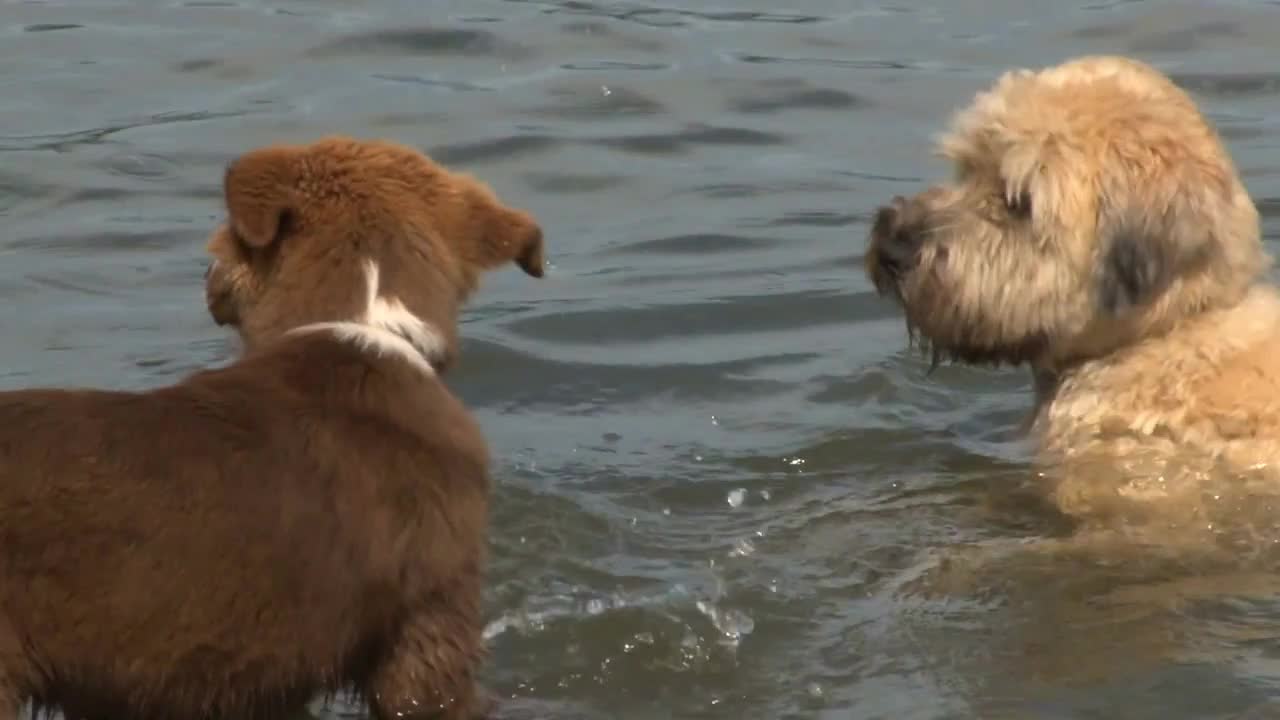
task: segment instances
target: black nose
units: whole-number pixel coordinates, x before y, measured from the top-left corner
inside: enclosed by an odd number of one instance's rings
[[[877,242],[883,242],[895,232],[898,226],[904,199],[900,196],[895,196],[889,205],[881,206],[877,211],[874,219],[872,233]]]
[[[920,233],[904,223],[904,210],[907,200],[901,196],[896,196],[889,205],[878,208],[873,222],[872,237],[877,250],[878,261],[887,270],[899,273],[914,265],[921,242]]]

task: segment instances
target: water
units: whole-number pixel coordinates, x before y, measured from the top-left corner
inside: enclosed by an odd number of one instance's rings
[[[1224,133],[1264,213],[1270,243],[1280,234],[1279,2],[1084,0],[882,0],[512,1],[481,0],[166,2],[0,2],[0,219],[0,383],[146,387],[227,359],[233,347],[205,314],[200,293],[203,237],[220,216],[217,193],[225,162],[255,145],[338,132],[395,137],[486,178],[509,202],[535,210],[546,230],[552,270],[538,283],[513,270],[491,276],[464,316],[464,360],[449,380],[481,420],[496,459],[489,681],[509,717],[624,718],[1280,718],[1280,585],[1266,532],[1229,554],[1149,551],[1119,542],[1080,549],[1024,551],[1063,527],[1023,486],[1033,472],[1012,429],[1029,402],[1023,374],[944,367],[926,378],[926,364],[906,350],[900,313],[873,294],[859,267],[869,215],[877,204],[945,171],[927,147],[952,110],[1008,66],[1049,64],[1082,52],[1127,52],[1161,65],[1192,90]]]

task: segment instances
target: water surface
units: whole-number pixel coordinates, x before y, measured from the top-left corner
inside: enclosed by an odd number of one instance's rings
[[[1050,64],[1083,52],[1127,52],[1159,65],[1191,90],[1223,132],[1264,214],[1270,248],[1280,236],[1280,3],[1152,0],[838,0],[544,1],[444,0],[177,2],[0,2],[0,153],[0,383],[148,387],[229,358],[234,348],[201,305],[202,239],[220,216],[218,188],[225,162],[250,147],[337,132],[398,138],[488,180],[508,202],[534,210],[545,227],[551,270],[539,283],[513,270],[491,275],[464,317],[464,358],[449,381],[478,415],[496,457],[489,681],[510,716],[585,718],[1280,718],[1280,608],[1268,527],[1225,558],[1110,545],[1059,552],[1018,552],[1029,541],[1062,534],[1062,522],[1023,489],[1033,471],[1012,428],[1029,403],[1023,374],[945,367],[926,378],[926,363],[906,350],[900,313],[875,295],[859,269],[868,219],[877,204],[945,172],[928,147],[954,108],[1009,66]]]

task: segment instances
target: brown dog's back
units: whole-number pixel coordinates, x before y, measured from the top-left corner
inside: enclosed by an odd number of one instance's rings
[[[295,709],[316,694],[350,687],[363,692],[408,618],[441,609],[467,652],[479,653],[479,587],[484,545],[487,483],[485,444],[466,412],[437,380],[391,361],[365,357],[357,347],[317,336],[287,340],[277,348],[224,369],[199,374],[176,386],[146,393],[35,390],[0,394],[0,688],[11,706],[0,708],[0,720],[10,720],[13,703],[29,699],[65,709],[69,717],[264,717]]]

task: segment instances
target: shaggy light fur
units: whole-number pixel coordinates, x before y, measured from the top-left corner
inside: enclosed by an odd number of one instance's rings
[[[1259,215],[1219,137],[1188,95],[1160,72],[1131,58],[1090,56],[1038,71],[1009,71],[960,112],[939,142],[940,153],[954,164],[955,178],[879,210],[865,262],[877,289],[900,300],[910,327],[938,356],[967,362],[1026,364],[1034,372],[1037,400],[1031,427],[1043,460],[1068,466],[1055,490],[1060,507],[1077,516],[1099,512],[1112,502],[1203,492],[1203,485],[1185,481],[1224,469],[1243,474],[1280,460],[1280,296],[1262,277],[1270,262],[1260,243]]]

